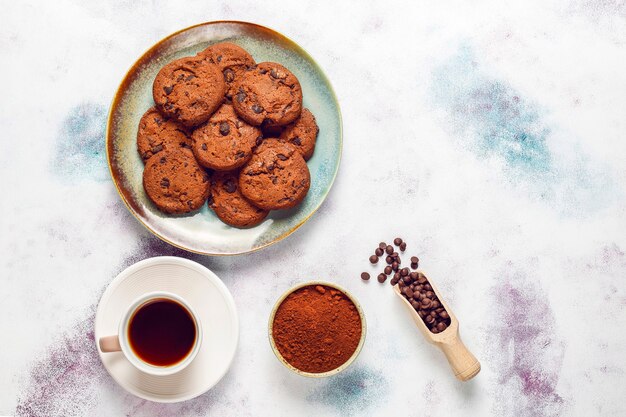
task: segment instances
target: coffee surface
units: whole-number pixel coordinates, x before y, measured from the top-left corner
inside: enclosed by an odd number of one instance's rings
[[[165,299],[158,299],[149,302],[139,308],[132,316],[128,330],[128,334],[131,347],[135,354],[143,361],[155,366],[172,366],[183,360],[191,351],[194,345],[196,337],[196,328],[193,318],[187,309],[176,301]]]

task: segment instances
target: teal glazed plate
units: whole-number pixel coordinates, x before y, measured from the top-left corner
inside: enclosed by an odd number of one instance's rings
[[[288,236],[306,222],[320,206],[328,194],[337,174],[342,152],[342,125],[340,109],[331,84],[315,61],[297,44],[273,30],[251,23],[232,21],[219,21],[200,24],[177,32],[160,41],[145,53],[126,74],[113,100],[108,119],[106,138],[107,158],[114,184],[130,212],[151,232],[166,242],[187,251],[208,255],[234,255],[254,251],[270,245]],[[263,223],[248,229],[237,229],[222,223],[205,204],[201,210],[185,216],[175,216],[161,213],[147,197],[142,184],[143,164],[136,148],[136,137],[140,119],[146,110],[153,106],[152,85],[157,72],[166,64],[181,57],[194,55],[211,44],[224,41],[234,42],[247,50],[257,62],[272,61],[282,64],[298,77],[303,91],[304,104],[315,116],[320,129],[314,155],[308,162],[311,178],[311,187],[304,201],[293,209],[272,212]]]

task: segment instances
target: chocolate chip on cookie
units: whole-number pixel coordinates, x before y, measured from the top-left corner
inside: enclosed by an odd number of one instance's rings
[[[303,109],[299,118],[294,122],[285,127],[284,132],[280,135],[280,139],[295,146],[301,153],[306,160],[310,159],[313,154],[315,148],[316,140],[319,130],[314,116],[307,108]]]
[[[213,209],[219,219],[225,223],[235,227],[243,228],[255,226],[263,221],[269,212],[255,206],[242,195],[238,185],[239,172],[235,171],[228,172],[216,172],[212,175],[211,182],[211,194],[209,198],[209,207]]]
[[[245,71],[255,65],[255,61],[249,53],[237,45],[229,42],[222,42],[208,47],[197,55],[203,57],[220,68],[227,86],[226,97],[231,98],[234,92],[234,85]]]
[[[242,74],[239,81],[236,85],[233,101],[234,108],[241,117],[249,123],[253,125],[281,126],[291,123],[299,117],[302,107],[302,91],[298,80],[291,72],[281,65],[273,62],[264,62],[259,64],[253,69],[249,70]]]
[[[250,125],[239,118],[230,104],[223,104],[217,112],[212,115],[208,122],[194,131],[192,135],[193,141],[193,151],[199,163],[204,166],[219,171],[227,171],[241,167],[252,157],[252,150],[256,143],[257,138],[261,137],[261,131],[257,128]]]
[[[196,126],[206,121],[220,105],[223,101],[226,90],[226,84],[219,68],[202,57],[186,57],[174,61],[164,66],[156,76],[153,86],[153,98],[160,111],[166,116],[188,127]]]
[[[292,146],[275,139],[266,139],[254,152],[249,162],[242,168],[239,179],[239,184],[242,194],[256,206],[267,210],[291,208],[300,203],[306,195],[310,186],[310,174],[306,162],[300,153]]]
[[[148,196],[158,209],[166,213],[186,213],[199,209],[209,196],[210,184],[208,174],[196,161],[190,149],[184,149],[164,151],[149,159],[146,164],[143,175],[143,186]]]
[[[168,149],[191,148],[192,142],[187,129],[171,120],[164,117],[159,113],[156,107],[152,107],[141,118],[138,129],[137,138],[137,149],[143,161],[146,161],[155,154]]]

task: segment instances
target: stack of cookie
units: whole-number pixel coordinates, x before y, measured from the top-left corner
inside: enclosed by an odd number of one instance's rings
[[[318,131],[315,118],[309,110],[302,108],[302,92],[298,79],[287,69],[278,63],[266,62],[257,64],[248,52],[233,43],[219,43],[209,47],[195,56],[178,59],[164,66],[156,76],[153,86],[153,97],[156,105],[148,110],[140,121],[137,138],[138,151],[145,164],[143,183],[147,195],[160,211],[170,214],[188,213],[200,209],[206,201],[223,222],[236,227],[251,227],[261,222],[271,210],[292,208],[305,198],[310,186],[310,175],[306,162],[313,154]]]

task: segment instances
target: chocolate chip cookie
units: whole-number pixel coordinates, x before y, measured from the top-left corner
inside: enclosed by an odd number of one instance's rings
[[[153,98],[160,111],[166,116],[188,127],[196,126],[206,121],[223,102],[226,86],[223,75],[218,67],[201,57],[187,57],[176,60],[164,66],[157,75],[153,84]]]
[[[255,61],[249,53],[237,45],[229,42],[221,42],[223,43],[214,44],[197,54],[203,57],[220,68],[227,86],[226,97],[231,98],[234,91],[234,85],[245,71],[255,65]]]
[[[319,130],[314,116],[309,110],[305,108],[298,119],[294,122],[286,127],[280,137],[280,139],[292,144],[303,156],[306,160],[310,159],[313,154],[315,148],[316,140]]]
[[[192,142],[187,129],[171,120],[164,118],[155,107],[151,107],[141,118],[138,129],[137,138],[137,149],[143,161],[147,161],[150,157],[157,153],[168,149],[191,148]]]
[[[253,125],[281,126],[291,123],[299,117],[302,107],[302,91],[298,80],[291,72],[281,65],[273,62],[264,62],[259,64],[253,69],[247,71],[241,75],[240,80],[236,85],[236,90],[233,102],[236,111],[244,120]]]
[[[259,129],[250,125],[239,118],[230,104],[224,104],[214,113],[206,124],[196,129],[192,134],[193,142],[193,151],[199,163],[204,166],[219,171],[226,171],[238,168],[245,164],[252,157],[252,150],[261,134]]]
[[[186,148],[173,151],[164,151],[149,159],[146,164],[143,175],[143,186],[148,196],[158,209],[166,213],[173,214],[187,213],[198,209],[203,205],[209,195],[210,185],[208,174],[196,161],[191,151]]]
[[[239,183],[242,194],[256,206],[267,210],[291,208],[300,203],[306,195],[310,186],[310,174],[306,163],[300,152],[290,145],[275,139],[266,139],[254,152],[252,157],[240,172]]]
[[[212,208],[220,220],[229,225],[241,228],[252,227],[262,222],[269,212],[255,206],[242,195],[239,189],[238,183],[239,173],[236,171],[228,172],[215,172],[211,178],[211,193],[208,200],[209,207]]]

